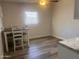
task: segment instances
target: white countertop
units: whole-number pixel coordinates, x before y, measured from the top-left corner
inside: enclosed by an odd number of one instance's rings
[[[67,46],[75,50],[79,51],[79,36],[78,38],[68,39],[69,40],[60,41],[59,43]]]

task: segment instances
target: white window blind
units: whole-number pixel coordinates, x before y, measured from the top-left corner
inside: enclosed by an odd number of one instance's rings
[[[25,12],[26,17],[25,21],[26,25],[29,25],[38,24],[38,13],[36,12],[27,12],[29,11]]]

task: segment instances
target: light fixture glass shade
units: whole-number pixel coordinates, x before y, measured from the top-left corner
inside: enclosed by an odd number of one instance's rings
[[[48,0],[41,0],[39,1],[40,5],[44,6],[48,4]]]

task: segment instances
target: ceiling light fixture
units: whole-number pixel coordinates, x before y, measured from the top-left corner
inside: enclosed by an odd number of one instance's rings
[[[40,5],[44,6],[48,4],[48,1],[46,0],[40,0]]]

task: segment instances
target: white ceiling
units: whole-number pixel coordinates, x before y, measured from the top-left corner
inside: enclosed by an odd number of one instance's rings
[[[31,3],[39,1],[37,0],[5,0],[3,1],[10,2],[26,2]]]
[[[5,1],[5,2],[23,2],[23,3],[35,3],[38,2],[39,0],[2,0],[2,1]],[[54,1],[54,0],[51,0],[51,1]],[[1,1],[1,0],[0,0]]]

